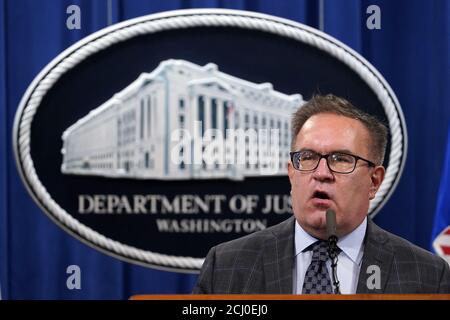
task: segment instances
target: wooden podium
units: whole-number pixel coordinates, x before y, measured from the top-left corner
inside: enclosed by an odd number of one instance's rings
[[[335,294],[327,295],[323,294],[311,295],[296,295],[282,294],[278,295],[274,294],[251,294],[247,295],[243,294],[228,294],[230,295],[220,294],[217,295],[213,294],[203,295],[185,294],[187,295],[179,294],[159,294],[157,295],[135,295],[130,298],[130,300],[206,300],[450,300],[450,294],[369,294],[333,295]]]

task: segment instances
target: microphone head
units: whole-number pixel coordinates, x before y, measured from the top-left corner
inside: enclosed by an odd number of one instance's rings
[[[336,232],[336,213],[331,209],[327,209],[326,212],[326,220],[327,236],[329,239],[332,235],[333,236],[337,237]]]

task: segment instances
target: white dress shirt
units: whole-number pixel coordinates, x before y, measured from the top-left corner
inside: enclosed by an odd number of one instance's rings
[[[365,236],[367,225],[367,217],[363,221],[355,230],[339,239],[337,245],[342,250],[338,256],[337,272],[337,276],[340,283],[340,292],[343,294],[355,294],[357,286],[364,248],[363,247],[363,241]],[[310,236],[296,221],[295,226],[295,261],[293,275],[293,294],[302,294],[303,283],[306,272],[311,262],[313,251],[301,252],[319,239]],[[332,282],[331,261],[329,258],[326,263],[331,282]]]

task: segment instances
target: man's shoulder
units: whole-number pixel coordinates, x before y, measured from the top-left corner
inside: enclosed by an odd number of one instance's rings
[[[237,251],[258,252],[266,246],[273,244],[274,240],[280,241],[293,240],[294,232],[294,224],[295,218],[291,217],[275,225],[265,229],[230,241],[219,244],[214,248],[216,252],[220,253]]]
[[[415,245],[409,241],[380,228],[372,222],[368,224],[368,237],[365,251],[368,255],[367,260],[371,262],[379,261],[383,264],[385,261],[384,272],[389,275],[385,292],[389,293],[450,293],[450,268],[446,261],[440,257],[426,250]]]
[[[193,291],[197,293],[266,293],[271,290],[279,291],[282,285],[285,292],[290,292],[289,286],[291,282],[288,274],[283,283],[278,277],[273,278],[275,273],[273,269],[284,268],[291,270],[292,259],[290,258],[293,254],[294,223],[295,219],[291,217],[281,223],[243,237],[217,245],[210,250],[203,265],[198,284]],[[266,287],[272,283],[272,290]]]
[[[401,237],[381,228],[371,221],[370,226],[370,236],[372,241],[375,241],[380,244],[386,243],[385,248],[392,251],[396,260],[401,261],[429,265],[435,267],[442,264],[444,260],[436,255],[412,243],[406,239]]]

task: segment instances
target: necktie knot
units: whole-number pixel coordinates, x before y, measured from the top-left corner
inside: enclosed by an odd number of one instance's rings
[[[312,257],[312,261],[318,261],[323,262],[327,261],[328,257],[328,251],[327,253],[328,247],[327,242],[325,241],[316,241],[312,246],[312,250],[313,254]]]

